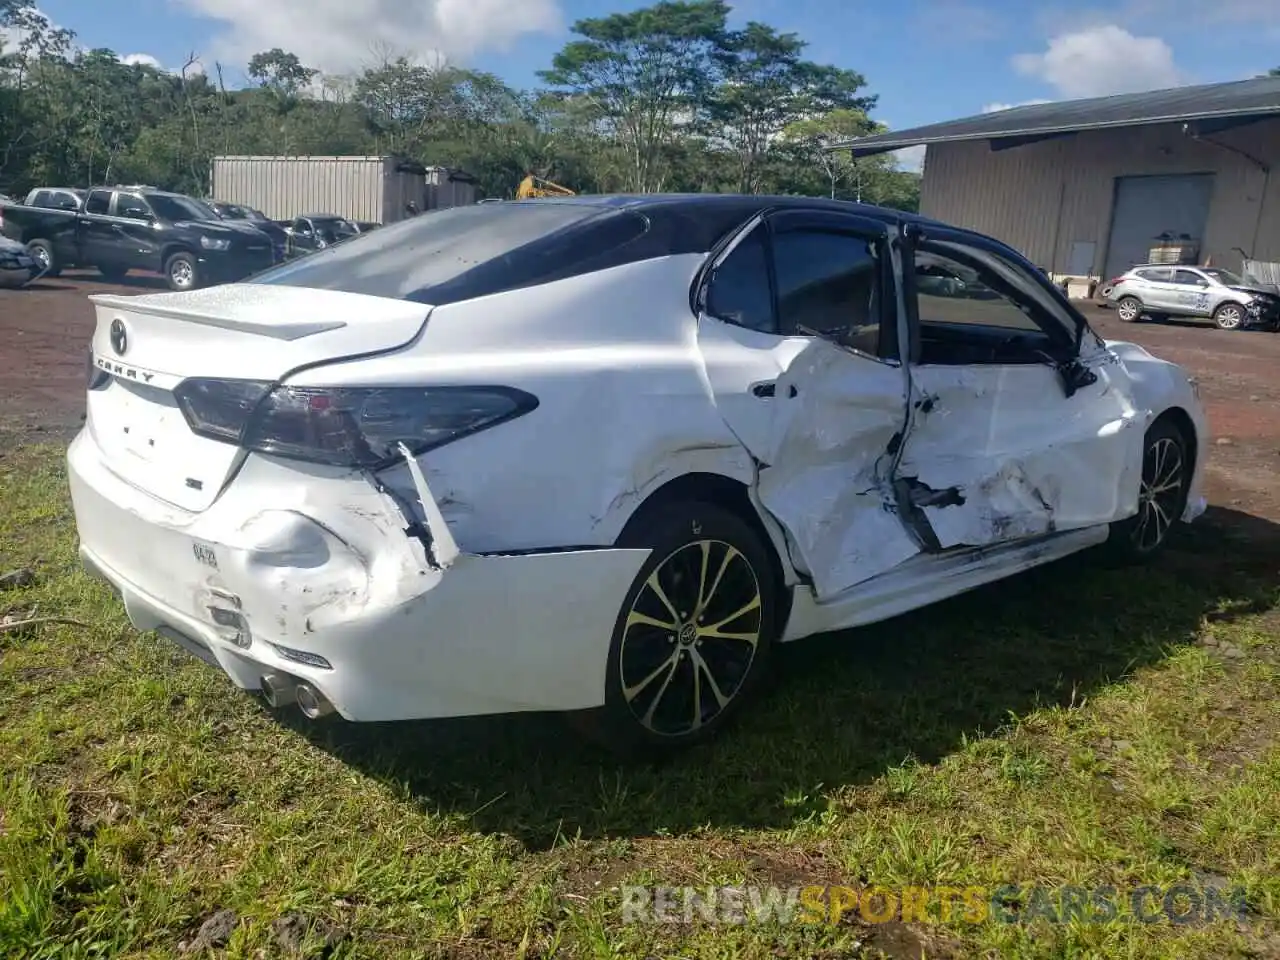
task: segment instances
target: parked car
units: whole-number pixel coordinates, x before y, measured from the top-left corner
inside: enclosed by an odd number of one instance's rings
[[[288,251],[290,256],[300,255],[320,250],[356,236],[361,232],[359,228],[346,219],[333,214],[307,214],[295,218],[286,230],[288,237]]]
[[[6,205],[0,209],[0,233],[25,244],[43,271],[54,276],[67,267],[95,267],[108,279],[119,280],[131,269],[162,271],[172,290],[189,290],[211,283],[239,280],[274,264],[270,240],[263,232],[246,223],[223,221],[206,205],[190,197],[146,187],[95,188],[88,192],[82,211],[25,205]]]
[[[207,204],[221,220],[241,221],[247,222],[263,232],[271,239],[275,261],[283,260],[286,254],[288,237],[283,227],[260,211],[243,205],[229,203],[217,200],[205,200]]]
[[[40,275],[40,269],[23,245],[0,235],[0,288],[21,288]]]
[[[69,449],[70,485],[84,563],[116,586],[135,626],[158,629],[274,704],[366,722],[554,709],[620,750],[674,748],[708,737],[748,704],[777,643],[884,619],[1090,547],[1133,562],[1157,555],[1179,523],[1201,515],[1207,425],[1195,386],[1182,369],[1126,342],[1104,342],[1044,275],[1011,248],[979,234],[868,205],[789,197],[649,195],[467,205],[390,225],[213,292],[91,297],[97,312],[86,425]],[[919,290],[916,276],[951,276],[966,294]]]
[[[1276,328],[1280,321],[1280,292],[1249,284],[1236,274],[1220,268],[1145,264],[1134,267],[1104,285],[1106,299],[1114,305],[1119,319],[1128,322],[1138,321],[1143,315],[1159,318],[1173,316],[1212,319],[1220,329],[1234,330],[1256,327]]]

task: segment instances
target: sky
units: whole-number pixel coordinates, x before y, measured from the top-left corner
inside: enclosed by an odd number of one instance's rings
[[[807,40],[809,59],[860,71],[879,100],[872,117],[897,130],[1015,105],[1248,78],[1280,65],[1280,0],[934,0],[744,0],[732,4],[734,25],[757,19]],[[449,61],[494,72],[513,85],[528,87],[568,38],[573,21],[647,5],[633,0],[39,0],[39,7],[55,24],[74,30],[81,46],[113,48],[121,57],[177,69],[194,53],[207,68],[218,61],[229,79],[239,76],[252,53],[278,46],[297,54],[305,64],[337,74],[376,62],[385,52]],[[902,154],[903,166],[919,165],[920,150]]]

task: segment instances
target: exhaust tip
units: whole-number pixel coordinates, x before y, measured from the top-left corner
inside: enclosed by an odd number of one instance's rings
[[[295,702],[297,694],[297,683],[285,674],[269,674],[261,677],[259,682],[262,694],[269,706],[278,709],[289,705]]]
[[[336,709],[331,702],[309,684],[301,683],[296,686],[296,700],[300,710],[307,719],[315,720],[333,713]]]

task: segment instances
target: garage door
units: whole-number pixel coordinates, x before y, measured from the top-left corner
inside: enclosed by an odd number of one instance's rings
[[[1213,174],[1125,177],[1117,178],[1105,277],[1115,277],[1135,264],[1146,262],[1156,237],[1166,232],[1178,235],[1186,234],[1203,244],[1213,184]]]

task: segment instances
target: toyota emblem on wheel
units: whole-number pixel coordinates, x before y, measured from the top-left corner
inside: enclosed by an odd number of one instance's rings
[[[122,355],[125,353],[128,347],[128,339],[126,329],[123,321],[117,318],[111,322],[109,334],[111,345],[117,354]]]

